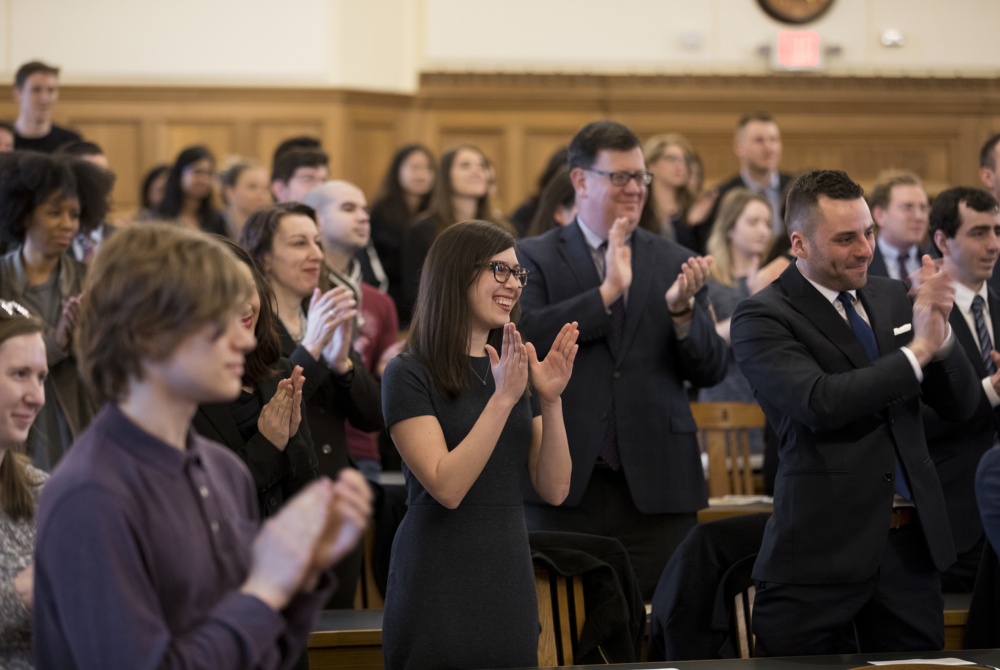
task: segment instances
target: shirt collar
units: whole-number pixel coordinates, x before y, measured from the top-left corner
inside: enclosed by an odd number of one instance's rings
[[[104,427],[108,438],[116,443],[132,456],[167,474],[181,474],[189,462],[200,462],[200,451],[198,445],[198,438],[192,427],[188,429],[187,448],[183,452],[147,432],[133,422],[113,403],[106,403],[93,423]]]
[[[582,233],[586,242],[591,249],[597,250],[607,241],[600,237],[589,228],[583,221],[579,214],[576,218],[576,222]],[[630,243],[632,233],[628,233],[626,236],[626,244]]]
[[[750,177],[749,172],[742,168],[740,172],[741,177],[745,184],[753,190],[780,190],[780,176],[777,170],[773,170],[770,174],[769,183],[764,186],[763,187]]]
[[[877,237],[876,242],[885,260],[893,263],[897,263],[902,252],[897,248],[885,241],[881,237]],[[911,260],[915,260],[917,255],[917,246],[915,245],[904,255]]]
[[[958,281],[955,281],[955,303],[963,313],[969,313],[975,296],[979,295],[983,298],[985,311],[988,313],[988,291],[987,284],[984,280],[978,291],[974,291]]]
[[[824,296],[831,304],[835,304],[837,302],[840,292],[824,287],[803,274],[802,276]],[[856,302],[857,300],[856,290],[852,290],[848,291],[852,298],[852,303]]]

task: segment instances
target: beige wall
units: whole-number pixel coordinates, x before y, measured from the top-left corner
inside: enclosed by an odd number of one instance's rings
[[[769,62],[755,54],[758,46],[773,40],[782,26],[765,15],[752,0],[281,0],[0,0],[0,76],[11,76],[19,63],[37,57],[62,65],[66,84],[154,84],[319,87],[333,87],[415,93],[421,71],[705,74],[766,73]],[[820,33],[822,43],[842,46],[842,55],[828,60],[828,73],[837,75],[996,76],[1000,71],[1000,0],[836,0],[830,12],[809,27]],[[900,49],[882,47],[879,36],[886,27],[901,30],[907,43]],[[697,49],[682,46],[682,33],[701,40]]]

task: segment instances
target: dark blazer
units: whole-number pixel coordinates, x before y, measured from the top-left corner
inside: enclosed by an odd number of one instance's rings
[[[724,378],[727,368],[727,347],[717,334],[709,311],[707,286],[698,293],[689,336],[679,341],[664,297],[691,252],[646,230],[636,229],[632,236],[632,261],[633,279],[628,295],[626,320],[620,350],[613,355],[608,341],[613,325],[599,293],[600,279],[577,222],[519,242],[518,261],[531,273],[521,298],[523,312],[518,326],[524,340],[532,342],[543,358],[561,327],[568,322],[579,321],[579,348],[572,377],[562,395],[567,434],[573,462],[571,489],[564,506],[575,506],[580,502],[597,458],[608,415],[614,401],[622,466],[635,504],[644,513],[690,513],[707,506],[707,494],[696,437],[696,427],[683,383],[686,379],[696,386],[714,386]],[[529,501],[541,502],[529,485]]]
[[[721,203],[727,192],[735,188],[749,188],[743,180],[741,174],[737,174],[731,178],[717,186],[718,196],[712,208],[702,223],[695,226],[693,231],[696,245],[696,249],[699,253],[704,254],[706,245],[711,233]],[[779,186],[781,193],[785,193],[792,180],[792,175],[779,172]]]
[[[984,575],[984,571],[991,573],[994,582],[1000,574],[996,570],[997,557],[992,547],[1000,545],[1000,446],[989,450],[984,454],[978,466],[975,477],[975,491],[984,529],[988,542],[984,549],[983,560],[977,577],[976,596],[981,589],[980,577]],[[995,603],[1000,605],[1000,584],[998,584]],[[1000,618],[1000,614],[995,611],[994,617]]]
[[[380,386],[367,370],[359,354],[353,350],[349,353],[355,369],[341,378],[335,377],[320,357],[318,362],[301,345],[297,345],[279,319],[277,327],[283,354],[295,365],[301,365],[306,382],[303,387],[303,400],[307,409],[308,422],[318,461],[320,474],[336,479],[340,470],[351,465],[344,425],[344,420],[350,420],[352,425],[362,431],[377,431],[383,429]]]
[[[972,417],[961,423],[945,421],[932,409],[924,406],[923,414],[928,450],[936,465],[946,503],[954,542],[958,553],[969,551],[984,534],[975,495],[975,476],[977,466],[984,453],[994,445],[999,424],[997,412],[981,388]],[[980,352],[977,335],[971,332],[957,306],[951,313],[949,320],[957,342],[964,350],[979,380],[988,376]],[[989,310],[995,334],[1000,334],[1000,297],[990,289],[988,293]]]
[[[878,244],[876,242],[873,253],[873,258],[868,270],[868,275],[889,278],[891,278],[886,266],[885,259]],[[930,254],[933,258],[937,255],[932,249],[918,249],[918,259],[920,259],[925,255]]]
[[[925,366],[923,383],[918,383],[910,362],[900,349],[913,339],[912,329],[895,335],[893,330],[912,323],[912,306],[902,282],[872,276],[859,292],[882,355],[870,363],[862,345],[833,305],[802,276],[794,262],[775,282],[739,305],[731,321],[732,344],[738,363],[780,441],[773,510],[753,574],[755,580],[789,584],[856,583],[872,577],[880,564],[888,534],[894,494],[895,451],[900,453],[932,559],[941,572],[956,560],[944,498],[934,464],[927,451],[920,406],[924,401],[947,420],[965,421],[978,404],[982,389],[963,348],[955,345],[945,359]]]
[[[403,244],[400,255],[401,263],[401,301],[398,306],[400,316],[401,328],[408,324],[409,318],[404,322],[402,315],[406,314],[411,318],[416,301],[423,264],[431,246],[436,238],[437,230],[441,220],[439,215],[433,213],[422,217],[406,229],[403,235]]]
[[[280,450],[262,434],[258,432],[245,442],[227,403],[200,405],[191,423],[198,434],[227,446],[240,457],[249,468],[257,490],[261,518],[275,514],[285,501],[318,476],[317,461],[306,417],[306,408],[303,400],[302,414],[303,419],[297,432],[290,439],[284,450]],[[275,374],[261,381],[258,386],[263,404],[267,404],[276,393],[278,383],[292,375],[292,365],[287,358],[281,358],[274,367]]]

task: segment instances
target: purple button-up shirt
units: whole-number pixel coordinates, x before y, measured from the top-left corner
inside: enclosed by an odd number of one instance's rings
[[[245,465],[228,449],[190,431],[186,451],[180,451],[140,429],[115,407],[107,404],[62,460],[41,496],[35,559],[34,646],[38,670],[183,668],[187,669],[286,668],[292,666],[304,650],[314,618],[333,588],[329,581],[314,593],[298,595],[282,613],[274,612],[259,599],[239,592],[250,567],[252,544],[259,526],[255,487]]]

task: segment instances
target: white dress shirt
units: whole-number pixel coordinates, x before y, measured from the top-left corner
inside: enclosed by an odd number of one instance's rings
[[[956,281],[955,286],[956,290],[955,307],[959,310],[967,325],[974,341],[978,348],[979,342],[977,329],[972,311],[972,303],[975,296],[980,295],[983,299],[983,315],[993,348],[996,349],[996,343],[989,309],[988,294],[986,281],[982,283],[979,290],[975,291]],[[981,380],[985,394],[993,407],[1000,405],[1000,397],[995,390],[988,376]]]
[[[891,278],[898,280],[905,279],[899,276],[899,259],[901,252],[895,247],[887,242],[882,237],[878,237],[876,242],[885,262],[888,273]],[[904,257],[904,263],[906,270],[908,276],[920,269],[922,263],[917,245],[914,245]]]

